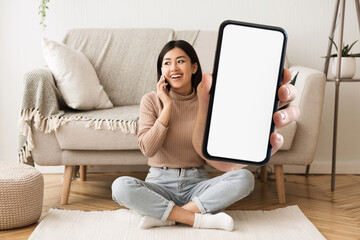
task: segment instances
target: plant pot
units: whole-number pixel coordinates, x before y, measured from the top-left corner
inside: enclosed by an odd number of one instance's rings
[[[341,69],[340,78],[343,79],[350,79],[354,77],[356,70],[356,62],[354,57],[342,57],[341,60]],[[336,78],[337,74],[336,76],[338,58],[336,57],[332,59],[331,64],[331,71],[334,77]]]

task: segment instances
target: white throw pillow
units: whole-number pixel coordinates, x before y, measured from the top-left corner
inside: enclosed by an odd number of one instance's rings
[[[43,37],[42,44],[45,61],[53,74],[59,90],[66,104],[71,108],[80,110],[101,109],[110,108],[114,106],[109,99],[102,86],[100,83],[94,68],[85,55],[80,51],[71,48],[63,44],[44,38]]]

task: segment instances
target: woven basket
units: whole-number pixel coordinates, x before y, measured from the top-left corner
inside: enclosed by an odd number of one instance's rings
[[[26,226],[35,223],[40,218],[42,211],[44,187],[44,182],[42,174],[33,167],[24,164],[0,161],[0,230],[4,230]]]

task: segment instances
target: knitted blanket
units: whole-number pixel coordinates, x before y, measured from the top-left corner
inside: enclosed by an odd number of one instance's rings
[[[25,74],[24,79],[24,91],[22,97],[22,105],[18,124],[19,132],[18,155],[19,162],[35,165],[31,155],[31,151],[35,146],[32,136],[32,126],[38,131],[46,133],[50,133],[57,130],[62,126],[71,121],[85,121],[88,128],[92,127],[98,130],[102,130],[121,131],[127,134],[137,134],[138,107],[134,105],[128,106],[121,106],[121,111],[98,110],[88,111],[78,111],[70,109],[65,104],[59,91],[56,86],[56,82],[51,72],[48,68],[36,69]],[[171,30],[165,39],[160,39],[154,44],[158,47],[152,48],[148,45],[139,47],[147,50],[147,55],[157,56],[159,53],[159,47],[162,47],[168,40],[179,39],[187,40],[190,44],[194,44],[199,31],[185,31],[175,32]],[[153,66],[155,71],[156,62],[150,62],[154,58],[144,57],[144,61],[140,65]],[[123,55],[130,46],[123,46]],[[156,79],[149,79],[154,82],[153,86],[156,86]],[[138,56],[134,56],[137,61],[140,66]],[[141,86],[141,82],[135,83],[137,86]],[[153,34],[159,34],[155,30]],[[148,92],[155,89],[147,89]],[[134,71],[136,71],[136,66],[133,67]],[[95,68],[99,74],[99,69]],[[102,76],[99,75],[100,82]],[[101,60],[105,62],[106,58]],[[111,83],[117,84],[115,81]],[[116,40],[111,41],[116,43]],[[122,56],[120,51],[119,56]],[[143,30],[136,30],[140,32]],[[130,81],[133,79],[126,79]],[[116,65],[112,67],[116,68]]]

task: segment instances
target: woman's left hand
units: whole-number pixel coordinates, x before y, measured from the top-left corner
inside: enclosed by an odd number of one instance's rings
[[[197,152],[201,155],[201,150],[205,127],[208,106],[209,100],[209,94],[212,82],[212,74],[204,74],[202,80],[197,89],[198,98],[199,102],[199,108],[194,131],[193,136],[193,143],[195,148]],[[283,137],[277,133],[277,130],[289,124],[297,119],[300,115],[300,109],[296,106],[291,106],[281,110],[276,111],[273,116],[276,129],[270,136],[270,142],[272,146],[272,155],[276,153],[280,148],[283,144]],[[291,81],[291,75],[289,69],[284,69],[282,84],[278,91],[279,103],[279,108],[288,104],[293,101],[296,97],[296,88],[292,85],[288,83]],[[209,164],[222,171],[226,171],[235,170],[244,167],[245,165],[223,162],[214,161],[206,160]]]

